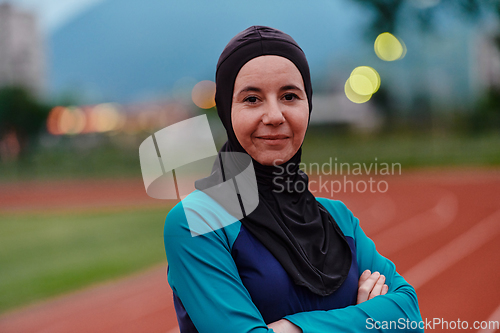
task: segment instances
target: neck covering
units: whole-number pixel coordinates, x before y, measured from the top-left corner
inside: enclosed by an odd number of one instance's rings
[[[301,147],[290,160],[278,166],[263,165],[252,159],[258,186],[259,202],[257,208],[239,221],[273,254],[296,284],[307,288],[314,293],[323,296],[329,295],[339,288],[347,276],[352,260],[350,248],[345,237],[331,215],[315,198],[308,188],[308,176],[299,169],[301,154]],[[309,106],[309,116],[312,110],[312,90],[308,63],[302,50],[290,36],[273,28],[261,26],[253,26],[234,36],[222,52],[217,65],[216,80],[216,102],[218,114],[226,130],[228,139],[221,149],[219,153],[236,152],[247,153],[236,138],[231,121],[231,112],[234,84],[239,71],[249,60],[264,55],[275,55],[285,57],[295,64],[302,76]],[[202,190],[221,183],[224,177],[219,163],[215,163],[211,176],[195,182],[195,188]]]

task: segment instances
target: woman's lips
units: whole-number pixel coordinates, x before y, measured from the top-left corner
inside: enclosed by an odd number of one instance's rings
[[[260,136],[256,136],[256,138],[268,145],[276,146],[284,144],[290,137],[286,135],[264,135]]]

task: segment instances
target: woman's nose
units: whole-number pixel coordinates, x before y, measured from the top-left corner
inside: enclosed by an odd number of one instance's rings
[[[269,102],[265,109],[265,112],[263,116],[262,120],[265,125],[270,125],[277,126],[283,123],[285,120],[284,116],[282,112],[280,104],[277,102]]]

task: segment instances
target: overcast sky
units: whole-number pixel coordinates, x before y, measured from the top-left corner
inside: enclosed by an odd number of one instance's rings
[[[0,0],[0,3],[9,2],[20,7],[27,9],[37,14],[38,16],[40,25],[45,33],[50,33],[52,32],[72,18],[81,12],[96,4],[106,0]]]

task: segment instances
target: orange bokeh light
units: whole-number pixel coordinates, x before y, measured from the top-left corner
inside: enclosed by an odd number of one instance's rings
[[[59,106],[55,106],[50,112],[47,119],[47,124],[46,122],[48,132],[53,135],[59,135],[64,134],[60,131],[59,124],[59,119],[62,112],[64,112],[65,107]]]
[[[192,92],[192,99],[195,105],[196,105],[200,108],[204,109],[208,109],[212,108],[216,105],[215,102],[215,98],[216,84],[212,81],[206,80],[198,83],[193,87]]]

